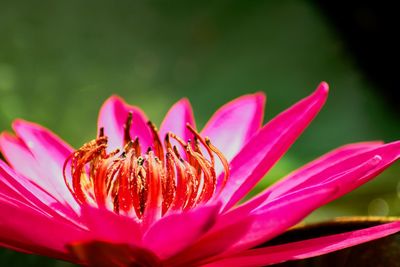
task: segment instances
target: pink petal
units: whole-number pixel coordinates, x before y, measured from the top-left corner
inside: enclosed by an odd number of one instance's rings
[[[153,138],[150,130],[147,124],[148,120],[143,111],[136,107],[126,104],[123,99],[117,96],[113,96],[106,100],[100,110],[98,121],[98,129],[103,128],[106,136],[108,136],[108,147],[109,151],[123,148],[124,132],[124,125],[126,122],[129,112],[132,112],[132,125],[130,131],[131,139],[138,137],[142,146],[142,149],[146,150],[152,143]]]
[[[3,194],[22,202],[26,203],[24,204],[30,203],[29,198],[29,197],[24,194],[25,193],[26,193],[31,196],[30,192],[23,187],[19,184],[17,183],[15,187],[15,185],[14,178],[10,178],[10,176],[7,172],[3,167],[3,166],[7,167],[5,163],[4,162],[0,160],[0,194]],[[22,193],[21,193],[15,188],[16,186],[25,191],[26,192]],[[14,184],[10,183],[10,179],[14,183]]]
[[[278,235],[301,220],[312,211],[320,206],[328,200],[337,188],[325,186],[323,187],[311,188],[285,196],[263,207],[251,214],[229,218],[225,217],[224,221],[217,221],[216,225],[197,243],[187,251],[179,256],[180,257],[173,262],[186,263],[190,261],[200,260],[205,258],[223,253],[232,253],[238,250],[245,249],[264,242]]]
[[[344,159],[335,163],[335,164],[325,166],[318,171],[309,176],[306,181],[297,186],[292,188],[289,192],[299,190],[299,189],[320,184],[334,180],[337,175],[348,172],[348,171],[359,167],[366,162],[375,157],[379,157],[380,159],[376,168],[375,168],[370,172],[358,177],[358,182],[352,179],[347,188],[343,188],[341,195],[354,189],[373,178],[400,158],[400,141],[391,143],[382,145],[372,149],[368,149],[360,153]]]
[[[192,140],[194,135],[187,129],[186,125],[189,124],[195,128],[195,122],[193,114],[192,108],[189,101],[185,98],[174,104],[168,112],[163,121],[160,128],[159,133],[161,140],[163,140],[168,132],[172,132],[181,138],[185,141]],[[183,149],[175,140],[171,139],[172,145],[176,145],[181,155],[185,158],[185,152]]]
[[[321,172],[325,169],[340,163],[344,160],[358,155],[363,152],[370,150],[379,146],[382,142],[365,142],[363,143],[350,144],[339,148],[311,162],[290,174],[265,190],[257,196],[237,207],[236,208],[243,214],[248,213],[267,200],[273,199],[281,196],[307,181],[307,180]],[[319,176],[314,181],[318,181],[323,177]]]
[[[229,248],[229,252],[239,250],[250,248],[271,239],[302,220],[310,213],[326,203],[337,192],[338,187],[330,184],[321,186],[309,188],[286,195],[267,204],[255,210],[248,216],[253,218],[251,226],[245,235],[241,237],[239,241]]]
[[[26,196],[26,189],[28,190],[46,206],[50,206],[58,212],[69,218],[77,218],[76,213],[71,208],[71,206],[78,210],[77,203],[71,199],[72,197],[65,185],[62,173],[55,173],[50,170],[42,167],[47,161],[46,156],[41,163],[39,163],[22,140],[3,132],[0,136],[0,148],[3,154],[12,167],[19,173],[19,175],[15,174],[3,161],[0,165],[1,178],[12,184],[15,190],[13,191],[18,191],[21,195]],[[65,205],[66,201],[71,201],[69,205]],[[49,160],[51,164],[52,159]]]
[[[82,207],[82,214],[81,218],[89,230],[89,234],[86,240],[77,240],[82,243],[93,241],[102,241],[117,244],[127,244],[133,246],[140,244],[141,234],[140,224],[133,219],[132,218],[117,214],[103,208],[91,207],[86,205]]]
[[[20,161],[19,156],[14,153],[10,156],[7,154],[11,151],[6,149],[5,154],[7,158],[16,170],[22,170],[26,171],[24,165],[26,164],[33,169],[37,176],[35,177],[27,176],[63,203],[69,206],[78,213],[79,206],[68,189],[64,181],[63,174],[63,166],[66,159],[74,150],[48,129],[33,123],[21,120],[15,120],[12,126],[18,137],[24,144],[22,146],[20,141],[12,140],[10,138],[2,140],[5,144],[8,139],[8,146],[18,147],[18,149],[29,162]],[[34,160],[29,157],[24,149],[28,149],[33,156]],[[12,155],[17,158],[11,159]]]
[[[193,265],[193,263],[215,255],[222,253],[245,234],[250,227],[251,223],[251,218],[244,218],[243,220],[232,224],[227,226],[227,227],[218,233],[222,234],[220,236],[214,235],[208,238],[209,234],[204,238],[200,239],[200,241],[194,244],[194,245],[174,256],[165,260],[165,266],[190,266],[191,263],[193,266],[199,266],[201,265]]]
[[[168,112],[163,121],[160,127],[159,133],[162,140],[168,132],[173,132],[178,136],[185,140],[192,139],[193,134],[192,136],[191,132],[187,129],[186,125],[189,124],[195,128],[195,122],[193,114],[192,108],[188,99],[184,98],[174,104]]]
[[[292,193],[287,194],[282,197],[278,198],[267,203],[253,211],[249,216],[253,216],[253,214],[259,214],[265,217],[256,222],[248,231],[247,235],[242,236],[238,242],[229,248],[229,254],[233,251],[238,251],[253,247],[270,239],[289,227],[294,222],[306,214],[296,214],[302,211],[303,207],[297,207],[295,203],[300,203],[308,208],[313,209],[318,206],[312,205],[323,205],[346,193],[356,185],[360,179],[364,180],[368,177],[375,174],[385,168],[390,160],[387,155],[385,160],[380,156],[376,155],[371,158],[348,170],[334,176],[326,182],[316,186],[312,186]],[[318,191],[331,189],[336,188],[337,190],[323,198],[319,199],[307,198],[310,203],[296,199],[297,196],[304,197]],[[217,226],[225,227],[230,221],[231,223],[241,218],[237,216],[243,215],[234,211],[222,218],[223,220],[218,222]],[[279,218],[280,214],[268,214],[272,208],[274,210],[277,202],[279,206],[280,201],[287,205],[288,210],[280,208],[279,210],[289,224],[287,224]],[[273,222],[279,225],[272,225],[267,218],[274,218]],[[294,198],[293,204],[290,204],[292,198]],[[306,213],[311,210],[305,210]]]
[[[340,185],[340,189],[335,195],[332,200],[337,198],[353,190],[369,181],[375,177],[392,164],[400,158],[400,140],[386,145],[381,146],[381,147],[364,153],[358,157],[358,159],[344,161],[341,165],[347,165],[348,168],[352,168],[352,170],[360,169],[360,172],[352,177],[350,175],[352,171],[344,171],[345,175],[343,177],[339,176],[333,177],[322,182],[321,185],[330,183],[331,184],[336,184]],[[362,173],[361,168],[365,165],[365,171],[366,172]],[[329,171],[325,171],[325,175],[329,175]],[[360,160],[365,159],[365,164]],[[368,168],[369,166],[374,167],[369,169]],[[368,161],[368,156],[370,158]]]
[[[174,214],[164,217],[153,225],[144,235],[143,242],[144,247],[152,251],[162,259],[167,258],[176,254],[195,242],[214,224],[220,208],[220,205],[214,205],[212,206],[205,206],[180,214]]]
[[[258,202],[259,207],[254,209],[254,207],[247,205],[243,205],[220,216],[215,226],[212,230],[213,235],[218,235],[218,231],[220,231],[239,221],[244,217],[250,217],[254,214],[266,209],[268,210],[270,205],[284,200],[288,197],[299,195],[307,195],[307,192],[312,192],[318,188],[322,189],[337,188],[334,193],[329,195],[325,200],[313,204],[323,205],[331,201],[356,188],[362,184],[368,181],[386,168],[400,157],[400,142],[396,142],[391,144],[381,146],[380,148],[370,150],[353,157],[360,157],[364,161],[356,161],[351,165],[347,165],[347,169],[336,170],[338,172],[326,173],[320,179],[320,183],[312,183],[307,187],[299,187],[297,191],[293,190],[276,198],[268,200],[266,199],[262,202]],[[279,231],[284,230],[287,225],[281,224],[277,227],[269,226],[265,226],[263,220],[259,225],[264,225],[259,232],[253,228],[248,228],[248,234],[241,237],[239,242],[231,247],[230,250],[237,250],[251,247],[271,237],[269,232],[263,229],[267,229],[271,228],[277,232],[272,232],[271,235],[276,235]],[[294,204],[288,208],[293,210],[286,213],[281,209],[282,214],[289,217],[296,213],[298,208]],[[279,214],[267,216],[274,219],[279,218]],[[243,221],[247,228],[248,223]],[[337,164],[342,166],[342,163]]]
[[[44,154],[51,152],[54,157],[63,164],[65,160],[74,150],[73,148],[64,141],[49,130],[37,124],[26,121],[20,119],[13,122],[12,126],[18,137],[20,137],[31,151],[34,155],[43,153]],[[45,145],[48,145],[47,150],[41,151]]]
[[[209,137],[211,141],[225,156],[230,161],[240,150],[243,146],[259,129],[262,124],[265,101],[265,95],[262,93],[257,93],[252,95],[246,95],[238,98],[224,105],[213,115],[204,128],[201,133],[202,136]]]
[[[41,170],[32,154],[22,140],[8,133],[4,132],[0,134],[0,148],[2,153],[7,160],[7,161],[13,168],[17,172],[22,175],[31,179],[34,183],[39,185],[45,187],[47,183],[41,177]]]
[[[322,82],[314,93],[296,104],[276,117],[264,126],[243,148],[235,158],[231,161],[231,175],[226,186],[220,196],[225,206],[224,210],[228,210],[247,194],[253,187],[280,158],[309,124],[322,107],[326,100],[328,92],[328,85]]]
[[[25,204],[32,206],[40,210],[44,213],[51,214],[60,213],[63,217],[71,211],[65,211],[65,207],[61,205],[53,198],[41,189],[34,184],[30,183],[31,182],[24,177],[21,177],[14,173],[14,171],[7,166],[4,162],[0,160],[0,193],[24,203]]]
[[[360,230],[350,232],[327,236],[296,242],[281,245],[259,248],[246,251],[237,254],[233,256],[203,265],[205,267],[218,267],[222,266],[243,267],[255,267],[275,264],[286,261],[303,259],[321,255],[346,248],[391,235],[400,231],[400,221],[389,223]]]
[[[301,184],[306,181],[311,177],[319,173],[325,169],[331,166],[336,165],[348,158],[355,157],[363,152],[379,147],[383,142],[365,142],[363,143],[357,143],[344,146],[333,151],[311,162],[299,169],[293,172],[275,184],[268,188],[271,193],[268,198],[275,198],[280,196]]]
[[[49,217],[37,210],[21,202],[0,196],[0,215],[1,219],[0,223],[2,231],[0,233],[0,243],[6,243],[19,248],[53,257],[59,257],[64,258],[68,257],[65,245],[76,240],[83,238],[86,233],[74,225],[65,221],[53,217]]]

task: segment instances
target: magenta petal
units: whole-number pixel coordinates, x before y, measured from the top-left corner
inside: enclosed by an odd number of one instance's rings
[[[67,145],[57,137],[46,129],[38,125],[20,120],[17,120],[13,125],[16,130],[22,137],[19,138],[3,132],[0,136],[0,148],[4,156],[16,172],[27,178],[32,182],[40,187],[58,201],[77,210],[77,204],[65,185],[62,173],[62,167],[66,157],[71,153],[68,145]],[[32,151],[27,145],[30,144]],[[29,187],[25,182],[25,186]]]
[[[211,206],[205,206],[180,214],[172,214],[163,218],[157,222],[144,234],[143,241],[143,246],[152,251],[162,259],[167,258],[176,254],[192,244],[208,230],[214,223],[219,212],[220,205],[215,205]]]
[[[148,120],[142,110],[137,107],[126,104],[123,99],[116,96],[113,96],[106,100],[100,110],[98,121],[98,129],[104,128],[104,132],[108,139],[108,148],[110,152],[116,149],[120,149],[123,147],[124,129],[124,125],[126,122],[129,112],[132,112],[132,124],[130,134],[132,139],[138,137],[143,146],[143,150],[152,145],[152,134],[147,124]]]
[[[35,208],[44,214],[46,214],[55,218],[70,222],[78,226],[81,225],[78,215],[67,205],[62,203],[43,189],[38,186],[29,179],[21,175],[16,174],[15,171],[2,161],[0,159],[0,192],[7,197],[17,200],[27,205]]]
[[[159,134],[162,140],[168,132],[172,132],[184,140],[193,139],[193,134],[187,129],[186,125],[189,124],[195,128],[195,122],[192,109],[189,100],[185,98],[174,104],[168,112],[163,121],[160,127]]]
[[[89,235],[87,239],[75,240],[76,242],[101,241],[118,244],[126,244],[136,246],[141,243],[141,233],[140,224],[133,219],[107,210],[103,208],[97,208],[84,205],[86,206],[82,206],[82,220],[89,229]]]
[[[19,176],[8,166],[4,162],[0,160],[0,193],[24,203],[25,204],[32,206],[44,213],[51,214],[58,213],[65,217],[70,216],[70,211],[60,204],[53,198],[41,189],[24,177]]]
[[[230,160],[238,153],[243,146],[259,129],[262,125],[265,101],[265,95],[262,93],[255,93],[257,94],[242,96],[226,104],[217,111],[208,122],[201,133],[202,136],[209,137],[211,141],[217,148],[221,150],[227,159]]]
[[[302,201],[304,205],[308,206],[315,205],[323,205],[331,201],[353,189],[359,185],[358,180],[366,180],[366,177],[372,176],[387,166],[388,162],[393,161],[393,158],[389,158],[386,154],[383,159],[381,156],[376,155],[371,158],[349,170],[347,170],[337,175],[331,176],[332,178],[328,181],[317,186],[314,186],[291,193],[267,203],[250,214],[262,214],[276,204],[286,200],[286,198],[298,195],[309,195],[309,192],[326,189],[336,188],[336,190],[325,198],[317,199],[310,198],[311,203],[307,203]],[[255,224],[262,230],[258,233],[253,229],[249,229],[250,238],[244,236],[232,249],[238,248],[243,249],[249,248],[261,242],[266,241],[278,233],[289,226],[281,222],[276,226],[269,224],[261,221],[261,225]],[[288,217],[296,216],[299,208],[301,213],[301,207],[296,207],[296,201],[298,204],[298,200],[295,200],[292,205],[288,206],[287,212],[283,209],[280,211]],[[230,216],[226,215],[225,221],[233,221],[237,215],[233,211]],[[269,217],[279,221],[279,214],[273,214],[267,217]],[[274,229],[271,236],[268,235],[268,229],[270,228]],[[289,222],[294,218],[290,218],[289,221]],[[290,212],[290,216],[286,215]],[[284,205],[288,204],[286,201]],[[303,214],[304,217],[307,214]]]
[[[337,193],[341,195],[354,189],[376,176],[382,171],[400,158],[400,141],[382,145],[362,152],[337,162],[334,164],[326,166],[308,177],[306,181],[291,189],[291,191],[295,191],[305,187],[313,186],[316,184],[322,184],[336,179],[334,177],[350,171],[359,167],[375,157],[379,158],[376,168],[372,169],[371,171],[356,177],[358,180],[351,179],[349,184],[344,181],[336,178],[340,183],[348,185],[344,189]]]
[[[322,107],[326,100],[328,92],[328,85],[322,82],[314,93],[280,114],[268,123],[247,143],[239,153],[231,162],[231,175],[226,186],[221,194],[220,198],[225,204],[225,210],[230,208],[246,195],[286,151],[309,124],[317,114]]]
[[[41,172],[40,168],[32,154],[22,140],[8,133],[4,132],[0,136],[0,148],[2,153],[7,160],[8,163],[12,166],[15,171],[24,176],[29,178],[36,184],[42,186],[46,186],[45,179],[41,178]]]
[[[223,228],[235,221],[239,220],[244,216],[250,216],[256,212],[258,212],[271,204],[284,199],[288,196],[299,194],[304,194],[304,192],[316,190],[318,188],[336,188],[338,189],[325,200],[325,203],[318,203],[322,205],[333,200],[354,189],[370,179],[386,168],[398,158],[400,157],[400,143],[393,143],[374,150],[366,152],[370,158],[364,158],[364,161],[357,161],[353,166],[346,166],[349,168],[333,173],[327,173],[320,178],[321,182],[317,185],[313,184],[308,187],[301,187],[296,190],[298,191],[292,191],[280,197],[272,199],[265,199],[261,202],[257,200],[257,204],[261,207],[257,208],[253,207],[254,202],[250,205],[246,204],[232,210],[225,214],[221,215],[216,227]],[[380,155],[375,155],[376,152],[380,152]]]
[[[58,254],[63,255],[67,253],[64,245],[79,239],[84,238],[86,232],[74,225],[63,220],[45,215],[34,208],[20,202],[0,196],[0,212],[1,222],[0,243],[8,243],[13,246],[17,246],[24,250],[33,251],[37,253],[43,253],[43,251],[52,251],[48,256],[55,256]]]
[[[320,173],[324,170],[333,166],[338,165],[346,159],[356,157],[362,153],[366,151],[371,150],[378,147],[382,145],[382,142],[366,142],[364,143],[359,143],[347,145],[337,149],[311,162],[287,176],[275,184],[271,186],[268,190],[270,194],[268,198],[270,199],[278,197],[301,185],[312,177]],[[322,178],[316,177],[315,181],[321,181]]]
[[[332,200],[337,198],[355,189],[365,183],[369,181],[391,165],[400,158],[400,141],[387,144],[382,146],[376,149],[366,152],[359,156],[361,160],[365,159],[365,163],[353,160],[344,161],[341,165],[347,165],[348,168],[354,166],[352,170],[360,169],[359,173],[353,176],[349,175],[353,171],[345,171],[345,175],[342,177],[334,177],[320,184],[328,183],[332,184],[336,184],[340,186],[340,190],[336,193]],[[365,171],[360,170],[364,167]],[[370,158],[368,161],[368,156]]]
[[[242,236],[240,240],[229,249],[235,251],[250,248],[256,245],[264,242],[278,235],[299,222],[310,213],[326,203],[337,192],[338,188],[333,185],[327,185],[304,189],[285,196],[269,203],[253,211],[249,217],[253,217],[253,221],[246,235]]]
[[[330,199],[338,188],[325,186],[308,189],[285,196],[270,203],[250,214],[238,214],[230,213],[230,216],[221,217],[216,223],[214,227],[197,243],[188,251],[181,256],[178,260],[186,262],[202,259],[223,253],[223,255],[246,249],[266,241],[278,235],[300,221],[307,215]]]
[[[63,174],[63,165],[66,159],[73,151],[71,147],[49,130],[43,127],[33,123],[21,120],[15,120],[12,126],[19,139],[13,140],[9,139],[2,139],[2,146],[8,140],[8,146],[17,147],[19,153],[21,151],[21,156],[25,157],[29,162],[22,161],[15,152],[8,156],[9,150],[4,151],[7,159],[11,159],[10,162],[17,171],[26,171],[25,163],[36,173],[37,177],[26,176],[33,179],[40,186],[56,198],[76,211],[79,210],[78,204],[69,191],[64,181]],[[29,155],[24,149],[28,149],[34,160],[31,159]],[[22,146],[19,140],[23,142]]]
[[[301,186],[295,187],[289,191],[273,197],[269,197],[275,192],[272,190],[268,191],[238,207],[226,213],[221,215],[220,219],[217,225],[227,224],[247,214],[250,214],[260,206],[266,206],[270,203],[272,203],[277,199],[281,199],[286,195],[296,192],[302,192],[305,188],[326,187],[337,187],[338,189],[327,201],[331,201],[345,194],[370,180],[394,162],[400,157],[400,142],[393,143],[379,146],[376,148],[372,148],[361,151],[340,161],[335,162],[331,164],[323,164],[324,168],[315,168],[315,173],[309,177],[306,176]],[[311,169],[313,165],[309,165]],[[305,171],[304,175],[308,174]]]
[[[261,193],[255,197],[236,208],[240,210],[243,213],[248,213],[267,200],[273,199],[279,197],[297,187],[305,183],[307,180],[321,172],[325,169],[340,163],[344,160],[358,155],[368,150],[378,147],[383,143],[380,142],[366,142],[362,143],[350,144],[339,148],[311,162],[290,174],[281,180],[266,189]],[[324,179],[319,176],[312,180],[320,182]]]
[[[321,255],[346,248],[394,234],[400,231],[400,221],[389,223],[360,230],[350,232],[327,236],[296,242],[281,245],[259,248],[246,251],[237,254],[202,266],[207,267],[232,266],[233,267],[255,267],[275,264],[286,261],[303,259]]]
[[[37,124],[22,120],[18,119],[13,122],[12,126],[18,137],[20,137],[35,156],[43,154],[52,153],[52,155],[56,160],[60,161],[61,165],[64,163],[66,157],[70,155],[74,151],[72,147],[70,146],[64,141],[49,130]]]

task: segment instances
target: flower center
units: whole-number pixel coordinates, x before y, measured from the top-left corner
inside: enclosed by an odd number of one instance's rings
[[[159,209],[162,217],[168,210],[187,210],[207,201],[214,195],[219,193],[225,185],[229,175],[228,162],[220,151],[212,144],[208,138],[202,138],[198,132],[188,123],[187,127],[194,136],[193,140],[184,140],[172,133],[167,133],[162,143],[154,123],[147,122],[153,136],[153,144],[144,152],[142,151],[139,138],[131,139],[130,130],[133,116],[130,112],[124,126],[124,148],[107,153],[107,137],[104,133],[104,129],[100,129],[99,136],[95,139],[85,144],[68,157],[64,165],[64,179],[71,193],[80,204],[87,204],[112,210],[117,213],[142,218],[146,212],[152,209]],[[224,175],[217,178],[215,156],[217,156],[224,168]],[[173,139],[178,146],[170,144]]]

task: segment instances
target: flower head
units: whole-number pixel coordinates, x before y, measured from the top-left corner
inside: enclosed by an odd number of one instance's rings
[[[299,222],[312,211],[369,181],[400,157],[400,142],[389,143],[371,142],[351,144],[337,149],[293,172],[248,201],[238,204],[283,155],[318,113],[326,99],[329,86],[321,82],[316,91],[262,126],[265,96],[261,93],[240,97],[220,108],[201,131],[197,131],[189,102],[185,98],[172,107],[158,130],[145,116],[139,108],[127,104],[120,98],[113,96],[106,101],[100,111],[97,137],[75,150],[50,131],[38,125],[18,119],[13,124],[15,135],[3,132],[0,137],[0,149],[8,163],[0,161],[0,245],[22,252],[39,254],[62,259],[84,265],[103,266],[259,266],[319,255],[392,234],[400,230],[399,221],[350,232],[279,245],[261,245],[284,232]]]
[[[104,128],[100,128],[99,137],[87,143],[77,150],[65,161],[63,169],[65,182],[71,193],[79,204],[84,205],[88,204],[99,208],[103,208],[132,217],[137,221],[151,223],[160,218],[168,212],[181,211],[186,211],[207,202],[213,197],[218,185],[218,192],[222,191],[229,176],[229,169],[228,162],[220,151],[212,144],[208,138],[203,139],[199,133],[189,124],[185,125],[193,136],[193,142],[189,140],[185,141],[171,132],[166,133],[163,144],[154,123],[148,122],[148,126],[153,136],[153,143],[143,153],[138,136],[133,141],[130,135],[130,131],[132,120],[132,112],[129,112],[124,127],[123,149],[117,149],[108,153],[107,148],[108,139],[104,132]],[[219,158],[224,168],[224,175],[218,179],[215,168],[216,164],[215,157]],[[170,139],[174,139],[182,149],[182,155],[176,145],[172,145]],[[206,155],[203,155],[202,149],[206,151]],[[65,173],[68,167],[70,173]]]

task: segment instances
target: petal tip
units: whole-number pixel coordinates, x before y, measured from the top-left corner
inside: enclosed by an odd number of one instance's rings
[[[2,131],[1,133],[0,131],[0,141],[2,139],[6,139],[11,137],[12,135],[12,134],[6,131]]]
[[[184,97],[185,98],[182,98],[172,106],[179,105],[183,106],[186,111],[192,113],[192,108],[190,100],[188,98]]]
[[[255,96],[260,99],[265,99],[266,97],[266,93],[263,91],[258,91],[254,93],[254,97]]]
[[[11,125],[13,130],[16,132],[18,132],[18,129],[25,128],[40,128],[41,126],[35,123],[19,118],[13,120]]]
[[[27,123],[27,121],[23,119],[19,118],[15,119],[12,121],[12,126],[18,127],[19,125]]]
[[[124,99],[120,96],[115,94],[113,94],[104,101],[103,106],[104,106],[109,103],[125,103]]]
[[[178,102],[179,103],[181,103],[185,105],[190,105],[190,102],[188,98],[186,97],[181,98]]]
[[[319,84],[318,89],[318,91],[322,92],[320,93],[328,94],[329,92],[329,86],[327,82],[323,81]]]
[[[259,92],[254,93],[254,96],[258,102],[259,102],[262,107],[264,107],[266,100],[267,97],[265,92],[261,91],[257,91]]]

